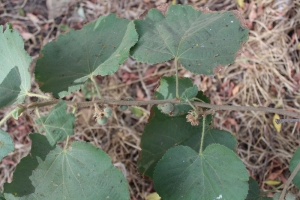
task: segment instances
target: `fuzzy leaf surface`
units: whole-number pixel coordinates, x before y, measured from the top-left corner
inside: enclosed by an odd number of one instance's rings
[[[191,200],[204,199],[213,199],[236,200],[245,199],[248,192],[248,173],[242,162],[234,152],[222,145],[216,144],[209,145],[201,154],[186,146],[178,146],[168,150],[161,160],[157,164],[154,173],[154,187],[162,199],[168,200],[187,199]]]
[[[202,132],[202,123],[198,126],[193,126],[186,121],[185,115],[177,116],[172,117],[164,114],[154,105],[151,110],[151,117],[148,124],[146,124],[141,140],[141,147],[142,149],[140,158],[138,162],[138,168],[141,173],[153,179],[153,172],[156,164],[170,148],[180,145],[188,146],[194,150],[199,151]],[[207,122],[205,130],[206,131],[204,141],[204,148],[209,145],[213,143],[217,143],[222,144],[226,146],[230,149],[235,152],[236,143],[236,139],[229,132],[215,129],[212,129],[209,125],[212,119],[212,116],[207,116]]]
[[[71,146],[65,150],[58,146],[51,146],[44,135],[36,134],[31,134],[30,137],[32,140],[32,149],[30,154],[21,160],[20,164],[18,165],[14,174],[14,179],[12,183],[4,185],[4,192],[6,200],[15,199],[32,199],[45,200],[62,199],[71,200],[94,199],[108,199],[124,200],[129,199],[129,193],[126,179],[122,173],[112,165],[110,158],[106,153],[89,143],[83,142],[73,142]]]
[[[14,145],[13,141],[11,137],[8,133],[3,131],[0,128],[0,161],[1,161],[3,157],[4,157],[10,153],[14,150]]]
[[[0,25],[0,73],[0,108],[10,105],[14,103],[23,103],[27,93],[30,89],[31,85],[30,80],[29,67],[32,59],[24,49],[24,43],[22,38],[17,31],[12,29],[9,24],[6,26],[6,30],[3,32],[4,27]]]
[[[52,145],[56,144],[56,142],[64,140],[67,136],[72,135],[74,132],[74,126],[75,118],[74,114],[70,113],[67,113],[66,109],[67,107],[65,102],[61,101],[56,105],[52,108],[48,115],[44,116],[40,118],[35,121],[37,124],[42,124],[38,131],[44,131],[46,132],[46,136],[50,144]]]
[[[233,63],[237,52],[240,48],[242,43],[248,39],[248,29],[244,28],[234,13],[229,11],[213,12],[204,12],[195,9],[191,6],[185,5],[170,5],[165,16],[159,11],[155,9],[151,9],[144,20],[135,20],[137,31],[140,39],[131,51],[132,56],[137,60],[141,62],[145,62],[152,64],[164,62],[175,58],[181,63],[183,67],[194,73],[201,74],[213,74],[213,68],[222,65],[226,65]]]
[[[293,155],[291,160],[290,163],[289,169],[291,173],[292,173],[297,166],[300,162],[300,148],[298,148]],[[300,187],[300,169],[294,178],[293,181],[293,182],[299,189]]]
[[[109,14],[111,15],[101,17],[97,20],[86,25],[80,30],[75,31],[73,30],[65,34],[59,36],[55,42],[52,42],[46,45],[41,52],[41,58],[38,59],[35,71],[35,75],[42,91],[51,93],[56,97],[61,98],[75,91],[79,90],[84,83],[92,76],[100,75],[103,76],[116,72],[119,65],[123,63],[128,57],[130,48],[137,42],[138,37],[135,28],[134,23],[126,19],[119,18],[114,14]]]

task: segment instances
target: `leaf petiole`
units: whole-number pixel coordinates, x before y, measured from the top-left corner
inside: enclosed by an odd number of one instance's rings
[[[205,114],[202,118],[202,128],[201,139],[200,148],[199,155],[202,155],[203,150],[203,146],[205,134],[205,122],[206,118]]]
[[[49,96],[38,94],[27,92],[29,93],[26,93],[27,96],[32,97],[36,97],[50,100],[52,98]]]
[[[180,99],[179,92],[179,83],[178,78],[179,80],[178,73],[178,60],[176,57],[174,62],[175,62],[176,79],[176,98],[179,99]]]
[[[93,75],[92,74],[90,78],[93,83],[98,95],[99,99],[103,98],[102,97],[100,92],[99,87]]]

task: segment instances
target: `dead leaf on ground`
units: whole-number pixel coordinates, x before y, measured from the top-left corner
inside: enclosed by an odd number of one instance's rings
[[[68,9],[68,4],[72,1],[70,0],[47,0],[46,3],[48,10],[48,19],[53,19],[60,16],[61,15]]]

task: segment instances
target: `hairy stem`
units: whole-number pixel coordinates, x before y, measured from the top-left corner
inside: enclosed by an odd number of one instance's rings
[[[210,108],[216,111],[226,110],[243,111],[250,111],[270,113],[276,113],[278,114],[296,118],[300,118],[300,114],[298,113],[287,111],[280,109],[258,106],[259,107],[247,106],[243,106],[221,105],[217,105],[199,102],[191,101],[189,102],[195,106],[197,106],[205,108]],[[86,107],[91,106],[96,103],[97,104],[120,105],[136,106],[147,105],[161,104],[165,103],[180,104],[189,104],[187,103],[183,103],[178,100],[159,100],[137,101],[124,100],[104,99],[100,99],[102,100],[83,102],[76,102],[66,101],[66,102],[69,106],[73,105],[77,107]],[[25,109],[33,108],[38,107],[42,107],[55,104],[59,102],[61,100],[53,100],[51,101],[34,103],[19,105]]]
[[[197,110],[195,106],[188,100],[187,101],[187,102],[193,109],[194,110],[196,111]]]
[[[49,96],[38,94],[28,92],[27,95],[27,96],[32,97],[36,97],[50,100],[52,98]]]
[[[102,98],[99,88],[99,87],[93,75],[92,74],[90,78],[93,83],[95,88],[96,88],[97,94],[100,100]]]
[[[179,99],[180,98],[179,93],[179,83],[178,78],[179,80],[178,73],[178,60],[176,57],[174,61],[175,62],[175,66],[176,76],[176,98]]]
[[[201,138],[200,149],[199,154],[202,155],[203,149],[203,145],[205,134],[205,121],[206,117],[205,114],[202,118],[202,129]]]
[[[285,195],[290,184],[300,169],[300,163],[298,163],[298,164],[290,176],[286,182],[283,190],[280,196],[279,200],[283,200],[285,199]]]

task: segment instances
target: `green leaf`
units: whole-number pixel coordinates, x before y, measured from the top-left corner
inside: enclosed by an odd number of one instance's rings
[[[20,117],[23,112],[25,108],[21,107],[16,107],[13,111],[12,116],[16,121],[17,119],[18,121],[19,115]]]
[[[198,87],[195,85],[192,86],[194,87],[188,88],[184,91],[180,97],[180,100],[183,102],[187,102],[191,100],[197,95],[198,91]]]
[[[159,86],[155,92],[155,98],[159,100],[173,99],[176,98],[176,78],[173,74],[173,76],[166,77],[162,77],[160,80]],[[195,87],[193,85],[193,84],[192,80],[188,78],[180,78],[178,79],[179,85],[179,96],[181,96],[185,93],[187,89]],[[185,114],[190,110],[193,108],[189,105],[185,105],[177,104],[175,106],[179,111],[180,112],[176,115],[181,115]],[[194,94],[189,93],[192,94],[188,97],[192,98],[198,93]]]
[[[138,37],[135,28],[134,23],[126,19],[119,18],[114,14],[109,14],[111,15],[101,17],[97,20],[86,25],[80,30],[76,31],[72,30],[65,34],[59,36],[55,42],[52,42],[46,45],[41,52],[41,57],[37,62],[35,73],[36,79],[39,83],[41,91],[50,92],[56,97],[61,98],[75,91],[79,90],[82,85],[92,76],[100,75],[103,76],[114,73],[123,62],[128,58],[129,50],[137,41]]]
[[[135,117],[140,118],[144,115],[144,111],[140,108],[135,106],[132,106],[130,109],[132,113]],[[120,107],[122,107],[121,105]]]
[[[211,144],[200,155],[189,147],[183,146],[178,146],[168,150],[161,160],[157,164],[154,173],[154,183],[155,189],[161,198],[165,200],[190,199],[200,199],[207,200],[212,199],[241,200],[246,198],[248,190],[248,173],[242,162],[234,152],[224,146],[216,144]]]
[[[68,113],[66,111],[66,104],[63,100],[56,105],[52,108],[48,115],[42,117],[36,120],[35,122],[42,125],[39,129],[40,132],[44,131],[46,132],[46,136],[50,144],[52,145],[56,144],[56,142],[64,140],[67,136],[72,135],[74,132],[74,126],[75,118],[74,114]]]
[[[20,164],[17,166],[12,183],[4,185],[4,192],[6,200],[15,199],[50,199],[48,200],[57,199],[75,200],[90,199],[107,199],[122,200],[129,199],[129,193],[126,179],[122,173],[112,165],[110,158],[106,153],[90,144],[85,142],[75,142],[66,150],[61,149],[59,146],[53,147],[49,144],[45,136],[38,134],[31,134],[30,137],[32,140],[32,149],[30,154],[21,160]]]
[[[31,154],[29,154],[25,157],[21,159],[20,163],[18,164],[14,173],[13,174],[13,181],[10,183],[4,183],[4,195],[7,200],[12,199],[22,199],[20,197],[33,193],[35,189],[29,177],[32,175],[33,170],[35,170],[39,164],[39,162],[44,161],[48,153],[53,150],[56,146],[51,146],[47,140],[46,137],[40,134],[31,134],[28,136],[32,139]]]
[[[165,16],[156,9],[151,9],[144,20],[135,20],[136,27],[139,37],[138,43],[132,48],[131,53],[134,58],[141,62],[145,62],[152,64],[164,62],[175,58],[187,69],[193,73],[202,74],[213,74],[213,68],[222,65],[227,65],[234,62],[236,53],[240,48],[242,43],[248,39],[248,29],[243,27],[233,12],[228,11],[214,12],[203,12],[199,10],[195,10],[192,6],[184,5],[170,5]]]
[[[198,98],[194,101],[198,101],[206,103],[210,103],[210,99],[202,92],[204,91],[198,91],[198,92],[195,98]]]
[[[20,85],[21,87],[21,78],[17,67],[13,67],[4,79],[0,85],[0,108],[13,104],[19,100],[17,100],[19,93],[20,95],[21,90]]]
[[[263,197],[261,194],[258,183],[251,177],[250,177],[248,182],[249,186],[249,189],[248,194],[246,200],[272,200],[272,198],[267,197]]]
[[[29,68],[31,62],[31,58],[28,54],[24,49],[24,43],[22,38],[17,31],[12,29],[9,24],[6,25],[6,29],[3,33],[3,26],[0,26],[0,61],[1,59],[0,66],[0,108],[10,105],[14,103],[23,103],[27,93],[31,86]]]
[[[153,173],[156,163],[161,159],[168,149],[180,145],[188,146],[196,151],[199,151],[202,132],[202,123],[198,126],[193,126],[186,121],[186,117],[184,115],[172,117],[164,114],[160,112],[156,106],[153,106],[151,112],[151,117],[148,124],[145,127],[141,140],[141,147],[142,149],[139,161],[138,162],[138,168],[141,173],[153,179]],[[207,122],[205,131],[204,144],[204,148],[209,145],[213,143],[217,143],[225,145],[233,151],[235,151],[236,141],[234,137],[229,132],[210,128],[209,124],[212,120],[212,116],[207,116]]]
[[[11,137],[8,133],[5,132],[0,129],[0,161],[1,161],[3,157],[4,157],[10,153],[14,150],[14,145],[13,141]]]
[[[298,148],[295,152],[290,162],[289,170],[292,172],[294,171],[297,166],[300,162],[300,148]],[[300,190],[300,170],[299,170],[293,180],[293,182]]]

